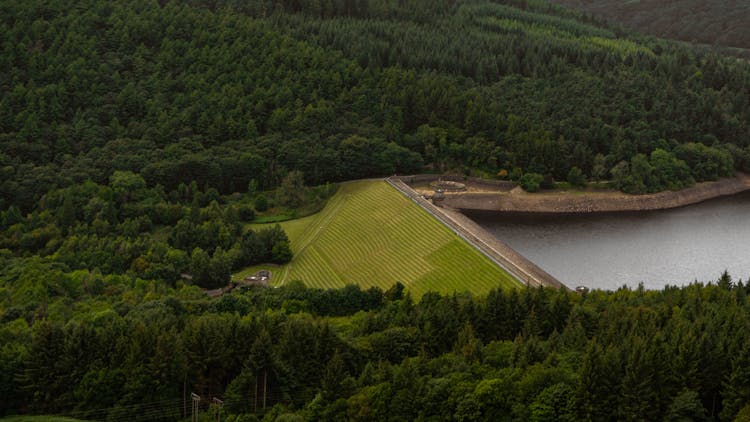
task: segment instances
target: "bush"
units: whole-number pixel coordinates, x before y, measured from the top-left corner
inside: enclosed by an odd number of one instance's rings
[[[251,206],[247,205],[241,205],[238,209],[239,213],[239,217],[242,221],[247,222],[251,221],[255,219],[255,212]],[[257,200],[256,202],[256,209],[257,207]]]
[[[567,176],[567,180],[569,184],[575,187],[586,187],[586,180],[580,168],[573,166]]]
[[[530,192],[535,192],[540,189],[540,185],[544,179],[543,175],[536,173],[525,173],[519,180],[519,184],[525,191]]]
[[[273,245],[271,254],[272,256],[272,262],[279,264],[283,264],[287,263],[291,261],[292,255],[291,249],[288,241],[279,241]]]
[[[265,195],[262,194],[257,197],[256,198],[254,202],[254,207],[256,211],[261,212],[265,211],[269,208],[268,200]]]

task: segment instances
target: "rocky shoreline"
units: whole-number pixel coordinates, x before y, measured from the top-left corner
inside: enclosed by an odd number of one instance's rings
[[[573,191],[566,191],[535,193],[527,193],[518,188],[508,191],[498,191],[446,193],[441,205],[460,210],[468,210],[539,213],[587,213],[645,211],[675,208],[698,203],[711,199],[736,194],[750,190],[750,176],[738,173],[735,177],[722,179],[718,181],[701,183],[679,191],[668,191],[643,195],[632,195],[614,191],[587,192]]]

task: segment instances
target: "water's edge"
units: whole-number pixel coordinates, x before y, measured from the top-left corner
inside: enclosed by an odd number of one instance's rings
[[[497,191],[446,193],[443,202],[444,206],[461,210],[507,212],[550,213],[572,214],[577,213],[586,214],[590,213],[646,211],[677,208],[702,202],[716,198],[733,195],[750,190],[750,176],[738,172],[735,177],[722,179],[712,182],[704,182],[679,191],[668,191],[643,195],[631,195],[619,192],[569,192],[527,193],[517,188],[510,191]],[[472,182],[469,178],[467,182],[470,186]]]
[[[715,280],[722,270],[727,269],[736,277],[750,275],[750,258],[737,254],[750,240],[750,225],[745,217],[750,215],[749,209],[722,205],[739,197],[750,198],[750,176],[738,174],[732,178],[703,183],[681,191],[636,196],[615,192],[561,192],[529,194],[506,184],[497,185],[459,176],[450,177],[467,185],[467,192],[456,194],[447,193],[437,206],[426,199],[431,194],[414,188],[441,177],[436,175],[398,176],[386,179],[396,188],[521,281],[531,285],[545,285],[553,287],[583,285],[591,288],[616,289],[625,285],[636,287],[640,281],[649,289],[661,289],[666,285]],[[553,283],[546,283],[524,277],[518,266],[536,269]],[[490,243],[501,245],[494,249],[511,252],[493,255]],[[456,200],[468,200],[468,205]]]
[[[450,229],[522,283],[533,286],[542,286],[560,289],[567,287],[534,263],[523,256],[494,235],[456,210],[438,207],[430,202],[404,182],[398,178],[387,178],[386,180],[389,184]]]
[[[660,289],[667,285],[684,285],[695,281],[704,282],[715,281],[725,269],[735,278],[747,281],[750,274],[750,254],[745,253],[750,247],[750,191],[736,195],[713,199],[694,205],[672,209],[649,211],[629,211],[605,213],[536,213],[484,211],[465,211],[466,216],[557,278],[570,286],[584,285],[591,288],[616,289],[625,285],[635,289],[641,281],[647,289]]]

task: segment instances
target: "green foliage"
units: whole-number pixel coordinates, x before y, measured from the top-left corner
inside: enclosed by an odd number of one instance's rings
[[[617,187],[627,193],[640,194],[657,192],[665,189],[678,190],[693,185],[695,181],[687,164],[682,160],[676,158],[674,154],[661,149],[655,149],[648,158],[643,154],[638,154],[633,157],[629,165],[624,160],[617,164],[611,171]]]
[[[572,186],[579,187],[586,187],[586,181],[585,177],[582,172],[578,167],[573,167],[567,175],[567,179],[568,183]]]
[[[525,173],[518,181],[519,185],[527,192],[537,192],[540,188],[542,181],[543,183],[544,178],[541,174],[533,173]]]
[[[531,417],[531,421],[539,422],[546,421],[550,422],[557,421],[567,421],[571,422],[576,420],[575,411],[572,400],[573,396],[573,391],[571,387],[564,383],[559,383],[546,388],[539,394],[534,402],[530,405]]]
[[[733,157],[725,151],[698,143],[688,143],[677,146],[674,151],[677,158],[684,161],[690,169],[692,176],[698,181],[716,180],[722,177],[732,176],[734,169]]]
[[[607,174],[606,159],[603,154],[598,154],[594,157],[594,161],[592,169],[592,176],[596,182],[598,182],[605,178]]]
[[[610,163],[631,160],[637,152],[649,156],[657,147],[669,152],[690,140],[732,153],[736,168],[745,168],[748,143],[747,64],[656,40],[638,38],[542,2],[424,2],[349,1],[341,2],[199,1],[129,4],[86,0],[82,3],[30,1],[14,3],[1,10],[2,36],[13,48],[4,48],[0,59],[8,70],[0,78],[5,94],[0,102],[0,165],[2,210],[14,205],[26,216],[51,188],[72,186],[89,179],[101,185],[111,181],[121,200],[138,193],[143,184],[170,192],[197,180],[210,203],[209,186],[219,195],[242,191],[254,181],[252,192],[274,189],[290,171],[302,171],[310,184],[432,169],[443,170],[468,168],[493,173],[518,167],[563,181],[572,167],[579,167],[586,177],[593,176],[593,157],[600,153]],[[719,175],[727,174],[725,157],[719,157]],[[202,200],[192,187],[181,192]],[[705,177],[715,177],[711,165]]]
[[[467,2],[403,1],[236,1],[130,2],[29,0],[0,6],[0,87],[0,229],[0,415],[33,411],[122,421],[140,413],[179,420],[183,389],[227,398],[228,410],[269,415],[315,419],[380,420],[486,419],[493,420],[565,420],[574,409],[579,419],[733,418],[746,411],[748,321],[747,286],[734,281],[653,292],[592,292],[584,296],[535,289],[499,291],[492,288],[514,286],[511,278],[384,184],[346,184],[321,214],[275,227],[246,231],[250,202],[259,213],[269,209],[269,197],[283,207],[310,203],[320,207],[335,189],[323,183],[424,170],[477,170],[491,174],[512,168],[511,179],[537,185],[570,175],[603,179],[609,169],[619,188],[636,193],[675,189],[750,168],[748,64],[656,40],[638,38],[539,1]],[[212,301],[197,287],[224,287],[232,270],[262,262],[289,262],[280,273],[313,286],[348,286],[327,291],[289,282],[277,289],[246,288]],[[468,288],[488,296],[430,294]],[[300,189],[302,173],[307,182],[325,187]],[[371,205],[380,201],[390,204],[386,210]],[[180,280],[188,269],[194,282]],[[383,294],[398,279],[404,284]]]
[[[686,389],[678,394],[670,405],[664,420],[666,422],[678,422],[699,421],[703,421],[707,420],[706,411],[701,402],[698,394],[694,391]]]
[[[271,252],[271,262],[278,264],[284,264],[289,262],[292,258],[292,252],[288,241],[277,241],[273,246]]]
[[[266,196],[262,194],[260,194],[255,198],[254,205],[255,210],[259,212],[263,212],[267,210],[269,206],[268,200]]]
[[[345,381],[349,375],[342,357],[338,350],[337,350],[326,365],[321,383],[323,398],[326,400],[332,401],[342,396],[346,397],[346,386]]]
[[[273,289],[250,287],[217,300],[191,294],[188,288],[139,291],[138,283],[109,276],[107,295],[67,292],[47,296],[47,318],[1,319],[0,391],[6,394],[0,408],[5,413],[23,412],[28,406],[48,413],[97,416],[111,419],[156,401],[165,405],[148,407],[168,418],[179,418],[182,389],[223,398],[229,414],[279,415],[298,409],[294,417],[317,420],[334,416],[366,421],[388,414],[397,419],[434,418],[520,420],[734,420],[745,410],[750,303],[737,297],[748,288],[740,282],[726,287],[698,284],[647,292],[624,288],[614,292],[593,291],[583,296],[549,289],[493,290],[486,296],[425,294],[418,303],[409,296],[390,300],[383,291],[363,291],[354,286],[336,290],[307,289],[299,282]],[[43,307],[29,298],[11,302],[0,297],[4,317],[9,305]],[[56,303],[72,303],[76,309],[71,313],[58,313]],[[0,270],[3,287],[13,271],[13,264]],[[302,311],[283,306],[294,301]],[[12,280],[13,290],[27,281]]]
[[[728,375],[722,393],[724,406],[720,415],[722,420],[731,421],[750,400],[750,346],[745,343],[732,360],[731,371]]]
[[[283,206],[291,208],[296,208],[302,205],[306,193],[306,189],[304,183],[304,175],[298,171],[291,171],[282,180],[280,185],[276,190],[276,203]]]

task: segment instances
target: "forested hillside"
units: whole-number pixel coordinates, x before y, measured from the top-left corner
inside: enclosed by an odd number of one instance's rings
[[[5,1],[0,7],[0,81],[1,209],[15,204],[26,214],[52,186],[63,187],[89,180],[104,184],[115,170],[139,173],[151,188],[159,183],[167,192],[194,180],[223,194],[245,190],[251,178],[262,188],[275,186],[290,169],[302,171],[308,184],[429,169],[473,171],[488,175],[533,172],[563,180],[574,166],[592,178],[609,178],[614,167],[618,186],[631,193],[676,188],[750,167],[749,65],[655,40],[642,41],[587,22],[576,15],[541,2],[481,1],[444,2],[372,0],[336,2],[300,1],[275,2],[265,1],[41,1]]]
[[[750,25],[750,4],[742,1],[724,0],[681,0],[673,1],[651,0],[624,1],[620,0],[551,0],[551,2],[584,11],[613,24],[620,24],[633,29],[660,37],[718,46],[733,47],[742,50],[733,52],[745,58],[750,58],[750,33],[747,29]]]
[[[140,283],[109,285],[103,294],[88,290],[105,280],[98,274],[82,274],[63,283],[56,267],[19,268],[3,257],[2,275],[20,283],[43,272],[47,284],[35,287],[33,295],[46,291],[50,314],[45,318],[24,309],[30,295],[22,295],[3,313],[0,328],[0,414],[24,412],[71,415],[83,419],[119,421],[178,420],[190,403],[190,391],[200,395],[203,412],[213,397],[223,400],[223,421],[287,420],[334,421],[412,420],[459,421],[636,421],[742,421],[750,414],[750,309],[747,286],[723,276],[716,285],[694,285],[655,292],[625,289],[583,295],[543,289],[492,291],[485,297],[425,295],[417,303],[397,285],[385,292],[375,287],[365,292],[354,286],[338,290],[312,290],[295,283],[274,290],[255,287],[211,301],[191,288],[171,289]]]
[[[750,169],[750,64],[614,29],[541,0],[249,0],[137,0],[0,1],[0,413],[48,413],[107,420],[174,420],[182,416],[191,390],[205,399],[220,397],[236,422],[257,417],[318,420],[732,420],[739,412],[750,413],[750,313],[746,287],[724,276],[717,285],[576,295],[566,291],[496,289],[486,296],[424,294],[417,303],[400,284],[385,292],[381,288],[308,289],[297,281],[278,289],[248,288],[211,301],[201,289],[225,286],[232,271],[254,264],[291,260],[288,235],[278,225],[251,231],[249,222],[271,222],[315,212],[335,193],[337,181],[419,171],[457,171],[491,177],[532,178],[545,184],[568,178],[610,179],[623,191],[638,193],[672,189]]]

